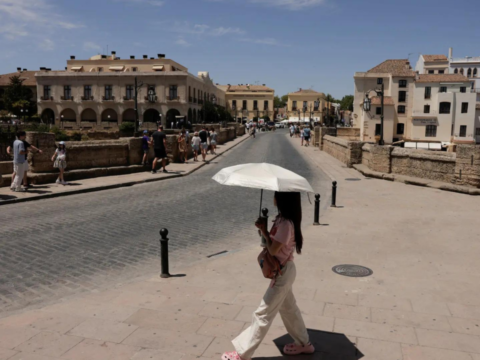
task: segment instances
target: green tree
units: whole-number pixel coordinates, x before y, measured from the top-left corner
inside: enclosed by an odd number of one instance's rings
[[[335,99],[331,94],[329,94],[325,95],[325,98],[324,98],[326,102],[336,103],[340,103],[340,101]]]
[[[215,106],[212,102],[206,101],[202,107],[202,111],[205,116],[204,117],[204,122],[207,123],[218,123],[219,121],[219,114],[216,107]]]
[[[353,107],[354,97],[353,95],[345,95],[340,102],[341,108],[341,110],[346,110],[353,111]]]
[[[33,95],[31,89],[23,85],[24,78],[23,80],[18,75],[10,77],[10,83],[6,89],[3,95],[3,100],[6,110],[20,118],[22,109],[28,109],[30,115],[36,114],[36,104],[31,101]]]

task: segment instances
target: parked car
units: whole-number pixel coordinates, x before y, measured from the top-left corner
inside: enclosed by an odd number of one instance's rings
[[[276,123],[275,126],[277,129],[282,128],[284,128],[284,124],[282,123]]]

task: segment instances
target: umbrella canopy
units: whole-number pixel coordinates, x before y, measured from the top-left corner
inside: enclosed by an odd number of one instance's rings
[[[247,187],[282,192],[314,192],[311,186],[305,178],[293,172],[278,166],[266,163],[249,163],[221,169],[212,179],[223,185]]]

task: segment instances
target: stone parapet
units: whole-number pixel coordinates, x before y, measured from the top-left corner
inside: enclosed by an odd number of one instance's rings
[[[390,157],[393,147],[389,146],[382,146],[370,144],[364,144],[362,147],[362,159],[361,163],[369,167],[370,169],[378,172],[389,173],[391,172],[391,164]]]
[[[324,137],[328,135],[334,136],[336,134],[336,130],[335,128],[319,127],[319,136],[317,141],[316,139],[316,143],[317,143],[320,150],[323,150]]]
[[[480,145],[457,145],[456,150],[457,158],[456,156],[455,171],[455,178],[454,182],[459,185],[465,185],[480,188]]]
[[[344,139],[340,139],[329,135],[325,135],[323,139],[324,143],[323,150],[345,164],[349,167],[353,167],[353,164],[358,164],[362,162],[362,148],[363,142],[349,141]]]

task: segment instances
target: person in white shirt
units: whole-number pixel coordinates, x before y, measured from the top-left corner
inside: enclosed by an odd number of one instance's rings
[[[53,156],[51,160],[54,161],[54,167],[59,169],[59,176],[57,180],[56,181],[57,184],[68,185],[68,184],[64,179],[64,171],[67,166],[66,159],[66,149],[65,142],[61,141]]]
[[[200,146],[201,140],[197,131],[196,133],[195,131],[194,136],[192,139],[192,145],[194,156],[194,161],[198,161],[198,153],[200,149]]]

